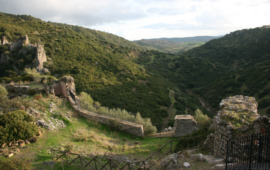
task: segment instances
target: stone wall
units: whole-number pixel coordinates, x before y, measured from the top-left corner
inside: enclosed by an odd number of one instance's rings
[[[175,116],[174,131],[174,136],[177,137],[183,136],[191,133],[194,131],[198,130],[199,129],[197,125],[197,123],[194,118],[190,115],[177,115]]]
[[[231,139],[235,136],[243,135],[247,132],[253,128],[252,123],[255,120],[259,117],[257,110],[258,103],[257,103],[255,98],[246,96],[238,95],[239,96],[228,97],[222,100],[220,104],[220,109],[217,115],[213,119],[213,123],[215,131],[214,136],[214,156],[217,157],[222,157],[222,158],[226,156],[226,151],[227,141]]]
[[[144,135],[143,125],[142,125],[127,121],[124,121],[119,119],[104,115],[97,114],[80,108],[78,105],[76,105],[72,98],[69,96],[68,95],[68,100],[69,100],[74,110],[76,110],[81,116],[86,118],[87,119],[93,120],[103,124],[109,125],[110,126],[112,121],[117,122],[118,126],[118,130],[135,136],[143,137]]]
[[[118,130],[132,135],[137,136],[143,137],[144,135],[143,125],[142,125],[127,121],[123,121],[123,120],[104,115],[97,114],[83,109],[78,105],[74,102],[70,95],[70,90],[75,96],[76,94],[75,86],[74,79],[74,78],[70,76],[67,76],[60,78],[58,82],[63,82],[65,85],[65,90],[68,97],[68,99],[72,106],[74,110],[76,110],[81,116],[91,120],[97,121],[97,122],[108,125],[110,126],[112,122],[117,122],[118,127],[117,128]]]

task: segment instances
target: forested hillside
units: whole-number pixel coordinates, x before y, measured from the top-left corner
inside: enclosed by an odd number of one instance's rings
[[[148,58],[153,52],[144,50],[144,47],[139,46],[122,38],[106,33],[75,26],[45,22],[30,16],[22,15],[13,15],[1,13],[0,18],[1,27],[0,30],[0,36],[6,36],[9,42],[15,41],[25,35],[28,35],[30,43],[39,43],[43,44],[47,55],[48,62],[44,63],[44,66],[49,69],[52,75],[58,77],[65,75],[70,75],[74,77],[76,86],[77,93],[84,91],[90,94],[93,98],[104,106],[112,108],[121,108],[133,113],[140,112],[143,117],[150,117],[153,123],[158,123],[157,126],[161,126],[162,118],[167,116],[167,112],[164,108],[169,107],[171,103],[169,96],[169,90],[181,91],[183,94],[191,99],[185,102],[190,104],[197,99],[186,93],[185,89],[181,89],[175,84],[164,78],[151,75],[150,72],[146,71],[143,65],[133,62],[140,58]],[[7,82],[12,81],[26,80],[23,70],[26,66],[34,62],[35,55],[35,51],[28,50],[25,56],[21,51],[24,47],[23,46],[13,51],[9,51],[6,45],[1,46],[0,57],[3,53],[9,57],[7,62],[0,63],[0,71],[1,81]],[[198,101],[194,108],[201,107]],[[184,112],[186,107],[182,107]]]
[[[218,38],[221,36],[214,37],[216,36],[198,36],[194,37],[176,38],[169,38],[149,39],[145,39],[134,41],[136,43],[149,49],[154,50],[158,50],[162,52],[174,54],[176,54],[178,55],[183,53],[193,48],[198,47],[202,45],[206,42],[216,38]]]
[[[198,107],[211,117],[217,113],[211,109],[217,109],[220,101],[228,95],[247,95],[256,97],[259,102],[259,113],[264,114],[269,113],[270,98],[269,93],[270,89],[269,67],[270,51],[269,47],[270,31],[268,26],[246,30],[236,31],[221,38],[212,40],[200,46],[179,55],[169,54],[154,50],[147,50],[146,48],[112,34],[70,25],[42,21],[33,17],[24,15],[19,16],[0,13],[0,34],[7,37],[10,43],[24,35],[28,35],[30,43],[43,43],[49,61],[45,65],[50,71],[52,76],[72,75],[75,79],[77,93],[85,91],[104,106],[112,108],[121,108],[133,113],[140,112],[143,117],[149,117],[160,127],[164,117],[168,116],[168,111],[171,106],[176,109],[176,114],[193,114]],[[6,46],[0,46],[0,55],[4,54],[9,56],[8,62],[0,64],[0,74],[1,80],[12,81],[17,81],[24,77],[23,72],[24,66],[33,63],[35,51],[28,51],[26,56],[19,53],[20,49],[10,52]],[[199,96],[212,107],[207,109],[203,108]],[[169,98],[169,93],[173,95],[173,100]]]

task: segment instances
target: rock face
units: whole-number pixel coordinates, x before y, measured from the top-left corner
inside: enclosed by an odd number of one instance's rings
[[[196,130],[198,130],[197,122],[195,120],[191,115],[177,115],[175,116],[174,131],[174,136],[177,137],[183,136],[191,133]]]
[[[9,45],[10,51],[12,51],[19,47],[23,45],[25,45],[29,44],[29,40],[27,35],[23,36],[25,37],[22,37],[17,40],[13,42]]]
[[[177,153],[173,153],[175,154],[172,154],[168,156],[160,162],[159,167],[160,165],[160,169],[169,170],[177,169],[178,165],[178,160],[177,160],[179,156]]]
[[[237,131],[243,133],[248,130],[254,120],[255,120],[260,116],[257,112],[257,108],[258,104],[255,99],[256,98],[245,96],[245,97],[241,95],[236,95],[238,96],[228,97],[222,100],[220,104],[220,109],[217,115],[213,118],[213,122],[215,131],[214,138],[214,156],[216,157],[220,157],[224,158],[226,154],[226,151],[227,141],[233,138],[233,135],[235,131]]]
[[[1,45],[4,45],[9,43],[6,37],[4,36],[2,36]]]
[[[76,92],[75,87],[74,78],[70,76],[67,76],[60,78],[59,81],[55,81],[53,85],[55,95],[62,97],[63,97],[67,98],[70,94],[70,90],[72,92],[74,96],[76,96]]]
[[[42,72],[43,72],[43,63],[47,61],[46,54],[44,49],[42,45],[40,44],[38,44],[37,48],[36,59],[37,63],[36,61],[36,67],[37,71]]]

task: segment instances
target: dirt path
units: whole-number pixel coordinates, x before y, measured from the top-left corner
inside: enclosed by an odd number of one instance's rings
[[[168,117],[164,118],[163,121],[164,122],[162,126],[161,131],[162,131],[169,126],[168,125],[169,120],[173,119],[174,115],[175,117],[176,109],[174,109],[174,105],[175,101],[174,96],[175,92],[172,90],[169,91],[169,96],[171,100],[171,104],[168,109]]]

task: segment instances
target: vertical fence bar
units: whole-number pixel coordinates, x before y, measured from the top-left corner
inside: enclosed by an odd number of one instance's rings
[[[228,158],[228,145],[229,141],[227,141],[227,145],[226,158],[226,170],[227,170]]]
[[[171,143],[171,154],[173,154],[172,145],[172,140]]]
[[[250,147],[250,153],[249,158],[250,156],[249,165],[249,170],[251,169],[252,153],[253,139],[253,135],[251,135],[251,139],[250,142],[251,140]]]

